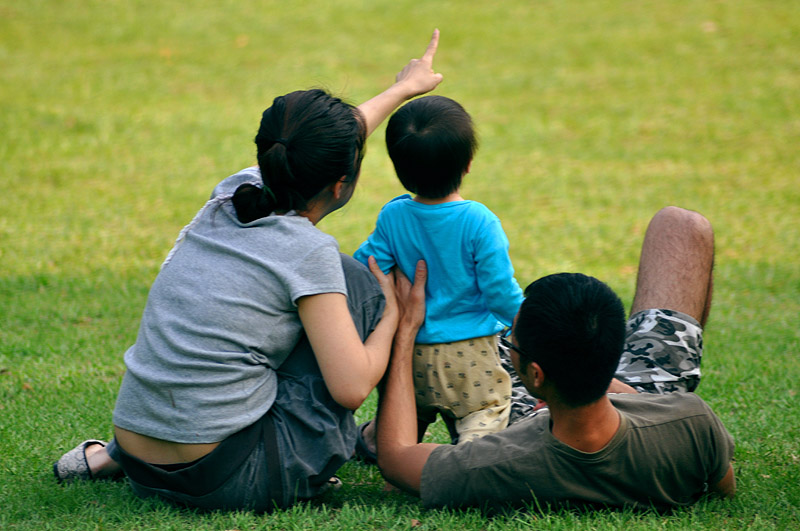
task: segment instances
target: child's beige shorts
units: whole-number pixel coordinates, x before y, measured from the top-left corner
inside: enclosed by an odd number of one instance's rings
[[[509,375],[501,365],[498,353],[497,336],[493,335],[449,343],[415,345],[413,367],[418,419],[425,422],[433,422],[437,413],[441,414],[452,434],[454,428],[460,442],[471,440],[504,429],[508,424],[511,402],[511,384]]]

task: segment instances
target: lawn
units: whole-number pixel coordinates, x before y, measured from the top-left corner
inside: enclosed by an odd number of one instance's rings
[[[800,11],[795,1],[578,1],[434,2],[341,0],[337,2],[118,0],[0,0],[0,289],[0,529],[404,529],[720,529],[785,529],[800,526],[800,198]],[[406,61],[421,54],[433,27],[442,29],[435,66],[445,77],[437,92],[460,101],[475,119],[482,143],[461,194],[484,203],[503,220],[520,284],[556,271],[581,271],[605,280],[631,302],[639,248],[649,217],[664,205],[675,204],[705,213],[716,229],[715,303],[705,336],[704,380],[697,392],[713,407],[736,439],[737,497],[731,501],[710,500],[666,516],[653,513],[534,511],[488,514],[477,511],[426,510],[411,496],[384,493],[377,469],[350,462],[340,472],[346,486],[320,500],[274,514],[199,514],[136,498],[124,482],[56,485],[49,467],[61,453],[87,437],[109,438],[115,397],[124,369],[122,353],[134,341],[148,289],[173,241],[221,178],[255,162],[253,139],[261,113],[277,94],[320,85],[358,104],[387,86]],[[351,203],[319,224],[351,253],[371,230],[380,205],[403,191],[393,175],[380,130],[371,138],[358,189]],[[356,416],[369,419],[375,407],[374,395]],[[433,439],[446,440],[442,429],[434,429]]]

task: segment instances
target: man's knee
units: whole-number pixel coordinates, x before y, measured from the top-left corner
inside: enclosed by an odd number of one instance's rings
[[[713,246],[713,229],[711,223],[707,218],[698,212],[675,206],[667,206],[658,211],[653,218],[651,222],[651,227],[666,227],[672,230],[678,230],[684,237],[688,237],[695,241],[700,241]]]

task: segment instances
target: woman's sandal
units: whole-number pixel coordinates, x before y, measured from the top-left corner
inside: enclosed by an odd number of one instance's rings
[[[369,420],[359,425],[357,429],[355,451],[355,457],[368,464],[377,464],[377,454],[369,448],[363,436],[363,432],[372,420]]]
[[[107,443],[96,439],[91,439],[82,442],[77,446],[63,455],[53,466],[53,471],[56,478],[59,483],[77,480],[90,480],[95,479],[90,469],[86,455],[86,450],[91,446],[98,444],[105,448]]]

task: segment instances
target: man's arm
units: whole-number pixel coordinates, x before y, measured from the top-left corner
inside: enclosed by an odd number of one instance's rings
[[[424,290],[427,273],[424,262],[417,263],[414,286],[399,270],[395,271],[396,279],[396,294],[401,313],[398,329],[394,339],[392,356],[386,378],[385,387],[380,399],[377,416],[377,446],[378,464],[385,479],[390,483],[404,490],[419,496],[423,468],[431,452],[439,445],[428,443],[417,443],[417,420],[412,375],[412,358],[416,333],[424,320],[425,310],[425,294]]]

